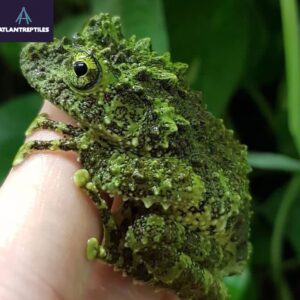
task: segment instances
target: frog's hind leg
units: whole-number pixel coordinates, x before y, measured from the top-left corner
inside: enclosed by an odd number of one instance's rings
[[[98,258],[110,264],[114,263],[118,260],[119,256],[118,250],[116,246],[120,240],[118,227],[105,201],[101,196],[99,192],[87,190],[89,195],[95,203],[98,210],[100,214],[103,232],[103,237],[101,242],[96,238],[94,237],[88,240],[87,245],[87,259],[92,260]]]
[[[74,175],[74,181],[76,185],[84,190],[95,204],[100,214],[102,224],[103,232],[103,238],[101,243],[98,239],[94,237],[90,238],[87,243],[87,259],[92,260],[99,258],[109,263],[114,263],[118,258],[118,253],[115,245],[119,238],[118,234],[119,232],[117,225],[104,198],[101,196],[100,192],[97,187],[92,181],[89,172],[85,169],[79,169]]]
[[[153,215],[144,216],[136,220],[134,224],[130,226],[126,236],[126,246],[131,249],[136,260],[144,262],[149,272],[153,277],[153,283],[177,291],[177,293],[182,299],[197,300],[217,300],[226,299],[226,290],[220,277],[209,270],[201,267],[198,263],[193,261],[191,257],[185,253],[186,240],[188,237],[184,227],[175,221],[153,214]]]

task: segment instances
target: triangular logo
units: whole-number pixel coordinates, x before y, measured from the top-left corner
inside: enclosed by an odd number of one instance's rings
[[[17,18],[15,22],[19,25],[23,22],[21,21],[25,21],[28,26],[32,21],[30,17],[27,12],[25,7],[22,7],[22,9]]]

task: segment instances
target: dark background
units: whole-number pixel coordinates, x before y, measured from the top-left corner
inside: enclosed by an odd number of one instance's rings
[[[184,0],[55,0],[55,36],[71,35],[74,31],[79,30],[87,17],[100,12],[110,12],[121,16],[125,35],[135,34],[139,37],[151,36],[155,50],[159,52],[170,51],[173,59],[191,64],[188,79],[193,88],[203,91],[204,101],[215,115],[224,119],[227,126],[234,129],[238,138],[249,147],[249,161],[254,169],[251,175],[251,187],[253,198],[252,239],[253,251],[247,270],[241,275],[226,280],[232,294],[232,299],[300,299],[300,175],[300,80],[299,21],[297,17],[298,7],[294,0],[244,0],[200,1]],[[23,140],[23,133],[38,110],[42,102],[40,98],[28,85],[20,73],[18,58],[22,43],[0,43],[0,182],[4,180],[15,152]]]

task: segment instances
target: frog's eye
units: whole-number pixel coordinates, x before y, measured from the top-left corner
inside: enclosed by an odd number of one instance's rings
[[[81,61],[76,61],[74,64],[74,71],[78,77],[83,76],[87,73],[88,69],[88,67],[86,63]]]
[[[102,77],[102,70],[101,66],[97,60],[92,56],[85,53],[78,53],[73,57],[72,66],[68,68],[68,81],[75,89],[83,91],[92,89],[97,83],[101,81]]]

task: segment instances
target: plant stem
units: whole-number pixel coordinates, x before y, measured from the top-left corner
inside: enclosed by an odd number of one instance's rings
[[[298,6],[296,0],[280,0],[281,11],[284,43],[285,52],[286,70],[287,92],[288,104],[287,102],[288,112],[289,128],[295,142],[299,155],[300,153],[300,133],[299,135],[300,122],[300,54],[299,30],[298,26],[299,22],[298,13]]]
[[[288,186],[282,200],[277,212],[274,228],[271,240],[271,246],[270,253],[271,251],[272,274],[274,282],[279,288],[280,295],[286,297],[284,299],[288,299],[287,294],[289,293],[287,285],[284,280],[282,273],[282,248],[284,236],[284,231],[289,212],[292,205],[295,200],[296,200],[300,190],[300,175],[298,174],[293,177]]]

